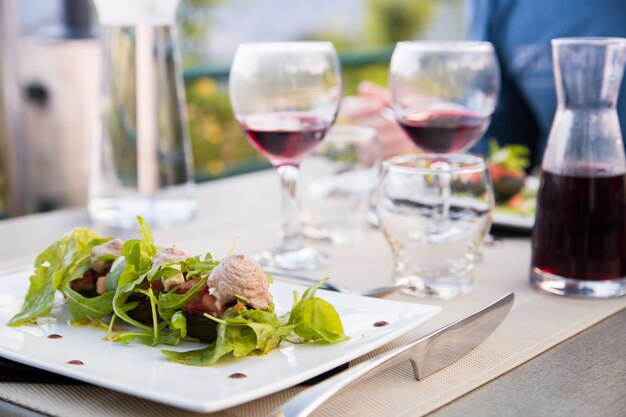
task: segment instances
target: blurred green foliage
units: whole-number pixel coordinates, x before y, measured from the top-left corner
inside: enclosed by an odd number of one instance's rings
[[[365,24],[367,29],[365,32],[368,41],[373,44],[379,44],[394,43],[399,41],[415,39],[418,34],[422,32],[433,15],[436,7],[435,0],[367,0],[367,15]]]
[[[248,144],[242,131],[234,119],[228,95],[227,89],[212,78],[202,77],[187,83],[187,107],[196,173],[196,178],[200,181],[249,171],[269,166],[267,160]]]
[[[214,7],[222,4],[227,0],[181,0],[177,12],[177,18],[181,33],[180,40],[182,44],[182,48],[185,52],[183,55],[184,66],[197,65],[197,57],[202,55],[206,46],[206,40],[207,32],[211,26]]]

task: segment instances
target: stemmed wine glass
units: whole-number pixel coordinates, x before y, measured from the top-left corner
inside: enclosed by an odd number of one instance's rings
[[[396,119],[408,136],[421,151],[433,153],[457,153],[464,152],[477,142],[487,128],[496,104],[500,81],[498,64],[492,44],[488,42],[458,41],[450,42],[419,41],[398,42],[394,50],[390,65],[390,88],[392,108]]]
[[[278,243],[270,250],[256,256],[262,264],[290,270],[319,268],[329,262],[328,256],[305,244],[301,236],[296,191],[299,166],[302,160],[323,138],[335,120],[341,99],[342,91],[340,66],[335,49],[331,42],[277,42],[273,43],[250,43],[240,44],[236,52],[230,73],[229,88],[231,104],[237,121],[246,134],[249,142],[273,164],[280,176],[282,193],[282,230]]]

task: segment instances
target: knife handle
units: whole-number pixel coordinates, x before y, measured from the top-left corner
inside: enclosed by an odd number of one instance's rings
[[[477,312],[432,332],[414,341],[366,361],[300,393],[273,412],[272,417],[303,417],[307,416],[327,400],[345,388],[364,377],[370,377],[408,359],[412,363],[416,379],[420,380],[452,364],[481,343],[488,335],[492,333],[505,318],[512,306],[514,299],[514,293],[509,293],[501,299]]]

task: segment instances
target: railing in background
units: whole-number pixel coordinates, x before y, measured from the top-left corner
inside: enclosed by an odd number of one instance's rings
[[[364,50],[347,51],[339,52],[340,61],[343,68],[356,67],[377,63],[386,62],[388,63],[391,57],[394,45],[386,45],[381,47]],[[197,67],[185,70],[183,76],[186,83],[202,78],[208,77],[221,82],[226,82],[229,75],[229,67],[224,66],[220,67]]]

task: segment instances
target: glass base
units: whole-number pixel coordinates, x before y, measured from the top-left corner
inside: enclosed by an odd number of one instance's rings
[[[553,294],[585,298],[609,298],[622,296],[626,294],[626,278],[610,280],[600,280],[596,281],[572,279],[549,273],[537,268],[531,268],[530,280],[533,285],[542,291]]]
[[[285,249],[280,247],[276,247],[269,251],[264,251],[252,257],[263,266],[269,266],[286,270],[312,270],[321,268],[329,264],[331,258],[326,254],[312,247],[306,245],[302,245],[295,249]]]
[[[426,298],[433,298],[449,300],[471,292],[474,288],[474,280],[472,276],[455,277],[445,278],[424,278],[415,276],[394,277],[393,281],[398,284],[403,285],[402,292],[409,295]]]
[[[304,224],[302,228],[302,235],[310,239],[321,240],[325,240],[337,245],[358,243],[363,240],[366,231],[364,227],[360,227],[330,228],[317,227],[313,225]]]
[[[119,228],[133,228],[137,226],[137,215],[141,216],[152,228],[162,228],[190,221],[195,215],[197,208],[197,202],[191,198],[136,198],[101,198],[90,201],[88,205],[88,211],[92,222],[97,225]]]

